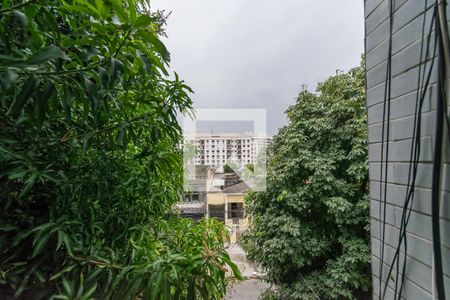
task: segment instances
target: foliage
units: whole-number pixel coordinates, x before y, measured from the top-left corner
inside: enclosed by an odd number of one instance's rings
[[[0,9],[0,288],[0,294],[24,298],[87,299],[135,299],[220,299],[226,287],[224,264],[235,269],[223,247],[224,226],[213,221],[204,221],[197,224],[174,216],[171,209],[182,191],[181,130],[176,119],[177,114],[191,112],[190,88],[175,74],[174,79],[169,79],[167,69],[170,56],[160,38],[165,20],[163,14],[149,12],[150,2],[143,0],[94,0],[24,1],[4,0]]]
[[[255,170],[255,165],[253,164],[247,164],[246,163],[245,168],[251,172],[254,172]]]
[[[267,279],[280,288],[266,294],[266,299],[354,299],[370,288],[370,264],[367,135],[364,87],[364,67],[357,67],[346,73],[339,73],[318,85],[316,93],[301,91],[295,104],[288,109],[289,124],[278,132],[268,150],[267,191],[250,193],[246,199],[246,210],[252,218],[252,226],[244,237],[244,245],[251,259],[262,265],[267,271]]]
[[[234,171],[232,167],[228,164],[225,164],[223,167],[224,173],[234,173]]]

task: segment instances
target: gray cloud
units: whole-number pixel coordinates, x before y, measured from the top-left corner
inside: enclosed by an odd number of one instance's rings
[[[317,83],[334,74],[337,69],[346,70],[359,64],[364,44],[363,4],[361,0],[280,0],[276,1],[260,0],[153,0],[153,9],[163,9],[173,12],[168,21],[167,32],[169,38],[164,40],[172,55],[171,67],[196,91],[192,98],[197,108],[268,108],[268,130],[272,134],[286,122],[284,112],[288,106],[294,103],[296,96],[304,84],[313,90]]]

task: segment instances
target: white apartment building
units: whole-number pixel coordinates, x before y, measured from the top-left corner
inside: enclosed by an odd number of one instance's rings
[[[234,163],[240,166],[244,166],[248,164],[253,164],[255,163],[260,152],[265,149],[271,138],[266,136],[256,136],[251,133],[199,133],[194,137],[185,139],[185,143],[192,143],[196,148],[195,165],[206,165],[215,167],[222,166],[229,163]]]

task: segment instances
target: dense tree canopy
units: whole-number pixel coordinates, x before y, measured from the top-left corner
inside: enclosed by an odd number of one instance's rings
[[[319,84],[316,93],[301,91],[295,104],[288,109],[289,124],[280,130],[274,137],[268,151],[267,192],[251,193],[246,200],[246,208],[252,219],[252,224],[244,239],[250,258],[259,263],[267,270],[267,279],[277,285],[278,290],[266,295],[278,299],[351,299],[370,288],[369,206],[368,193],[367,133],[364,88],[364,67],[357,67],[346,73],[341,72]]]
[[[182,190],[181,131],[176,119],[177,114],[191,112],[190,88],[175,76],[170,80],[167,71],[170,55],[159,37],[163,33],[164,17],[161,13],[150,13],[150,2],[143,0],[90,0],[28,1],[4,0],[0,8],[0,294],[31,299],[46,299],[53,295],[58,299],[127,299],[139,297],[146,299],[220,299],[226,287],[224,265],[231,263],[223,247],[223,226],[213,220],[196,223],[178,218],[172,214],[172,205],[177,201]]]

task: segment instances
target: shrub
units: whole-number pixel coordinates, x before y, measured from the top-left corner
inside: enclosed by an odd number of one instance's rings
[[[223,247],[224,226],[211,220],[198,223],[180,219],[171,212],[182,190],[181,131],[175,116],[192,111],[191,89],[176,76],[169,80],[167,69],[170,55],[159,37],[163,32],[164,14],[149,12],[150,2],[143,0],[120,0],[14,1],[2,1],[0,15],[0,295],[39,299],[53,297],[57,299],[129,299],[139,297],[146,299],[220,299],[226,288],[224,265],[229,264],[235,269]]]

